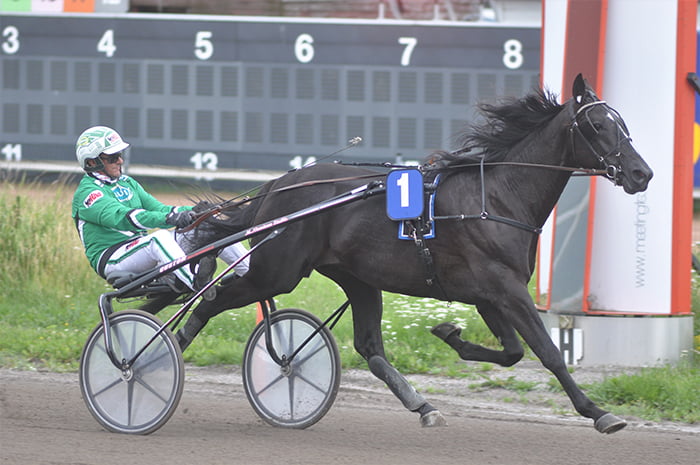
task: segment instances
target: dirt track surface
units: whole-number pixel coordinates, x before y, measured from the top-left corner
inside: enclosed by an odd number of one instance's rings
[[[188,366],[183,397],[175,413],[166,425],[150,436],[133,436],[108,433],[92,418],[81,398],[77,374],[36,373],[0,370],[0,464],[7,465],[89,464],[109,465],[198,464],[395,464],[408,465],[434,463],[518,465],[529,464],[697,464],[700,453],[700,426],[641,422],[630,419],[626,429],[609,436],[595,432],[591,421],[575,416],[563,395],[537,391],[521,395],[497,389],[475,392],[464,388],[470,381],[411,375],[411,380],[447,418],[449,426],[445,428],[421,428],[416,415],[406,411],[382,384],[363,371],[344,372],[338,397],[330,412],[317,424],[306,430],[276,429],[259,419],[248,404],[237,367],[199,368]],[[523,368],[492,373],[492,377],[504,376],[527,380],[548,375],[533,362],[525,362]],[[603,371],[576,372],[579,383],[606,376]]]

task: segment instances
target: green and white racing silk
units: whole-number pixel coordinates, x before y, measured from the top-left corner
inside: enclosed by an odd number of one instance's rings
[[[133,238],[147,234],[149,229],[173,227],[166,223],[166,216],[173,210],[178,211],[191,209],[191,207],[176,207],[165,205],[146,192],[138,182],[125,174],[115,180],[96,174],[85,174],[81,180],[73,198],[72,207],[72,215],[91,266],[99,273],[98,265],[102,256],[106,250]]]

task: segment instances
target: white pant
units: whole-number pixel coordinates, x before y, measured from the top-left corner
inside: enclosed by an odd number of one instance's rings
[[[106,263],[104,270],[105,277],[116,271],[125,272],[142,273],[180,258],[187,256],[179,242],[186,242],[187,233],[176,236],[174,230],[160,229],[148,235],[137,238],[123,245],[113,252]],[[223,249],[220,254],[221,259],[228,264],[233,263],[247,252],[241,243],[237,243]],[[189,267],[185,265],[177,268],[174,272],[177,277],[190,288],[194,290],[194,276]],[[237,275],[244,275],[249,269],[249,257],[244,258],[234,269]]]
[[[235,262],[247,253],[247,249],[240,243],[235,243],[219,251],[219,256],[225,263],[229,265]],[[194,252],[197,249],[194,237],[197,233],[196,229],[195,229],[182,233],[175,234],[176,241],[185,252],[190,253]],[[249,268],[249,257],[245,257],[239,264],[234,267],[234,270],[237,275],[241,276],[248,272]]]
[[[247,249],[240,243],[234,243],[234,244],[225,248],[220,252],[219,257],[226,263],[230,265],[239,259],[239,258],[247,253]],[[237,275],[241,276],[247,273],[249,269],[249,257],[247,257],[234,267],[234,270]]]

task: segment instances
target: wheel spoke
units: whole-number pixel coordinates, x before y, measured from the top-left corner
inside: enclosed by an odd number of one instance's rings
[[[284,379],[284,376],[280,375],[274,378],[274,379],[257,391],[258,394],[262,394],[268,389],[272,387],[276,384],[281,380]]]
[[[134,383],[132,378],[127,384],[127,400],[126,404],[127,412],[127,425],[132,426],[132,419],[133,401],[134,397],[133,395],[134,387]]]
[[[296,325],[294,320],[290,320],[289,325],[288,324],[289,328],[288,334],[289,332],[287,351],[288,355],[293,353],[295,348],[294,341],[294,337],[295,327]]]
[[[323,341],[318,341],[317,344],[316,348],[310,349],[310,353],[306,354],[306,352],[302,358],[295,358],[296,363],[297,361],[297,365],[301,365],[326,348],[326,346],[321,342]]]
[[[121,350],[121,358],[126,359],[129,352],[128,347],[129,349],[126,339],[125,341],[126,337],[124,325],[123,323],[120,327],[112,327],[113,332],[113,336],[112,340],[117,342],[117,344]],[[119,356],[115,349],[115,356]]]
[[[158,392],[149,384],[144,380],[142,376],[134,375],[134,382],[137,383],[164,403],[167,403],[168,399],[164,397]]]
[[[134,434],[148,434],[160,428],[173,414],[182,394],[183,372],[182,359],[169,331],[158,336],[149,347],[144,349],[132,366],[124,370],[114,367],[104,344],[104,332],[100,324],[93,332],[81,357],[81,387],[86,404],[97,421],[110,431]],[[142,348],[161,327],[161,323],[153,316],[137,310],[127,310],[110,315],[112,340],[117,358],[123,360]]]
[[[315,383],[310,379],[306,377],[301,374],[297,374],[294,376],[295,380],[298,379],[304,382],[324,395],[327,394],[327,390],[322,388],[320,384]]]
[[[114,380],[114,381],[103,388],[96,392],[91,392],[92,397],[97,397],[104,393],[108,391],[112,388],[120,384],[123,381],[119,378],[118,378]]]
[[[132,323],[131,332],[131,344],[128,351],[127,350],[123,350],[124,355],[128,354],[129,358],[134,355],[137,350],[138,350],[139,344],[137,337],[139,334],[138,327],[139,325]]]
[[[316,317],[302,310],[279,310],[270,316],[274,336],[273,340],[277,351],[288,350],[287,355],[294,354],[289,367],[281,367],[273,361],[269,355],[265,342],[265,326],[260,324],[251,335],[245,350],[243,368],[244,387],[252,407],[261,418],[272,425],[290,428],[306,428],[314,424],[324,416],[334,401],[339,383],[339,360],[337,348],[330,332]]]
[[[295,404],[296,406],[294,394],[295,390],[295,376],[293,375],[288,378],[289,385],[288,392],[289,393],[288,400],[289,404],[290,414],[289,414],[291,419],[295,419]]]
[[[143,370],[145,369],[166,357],[169,357],[170,353],[169,352],[164,350],[165,351],[160,351],[161,353],[155,357],[142,363],[143,364],[138,365],[139,370]],[[139,359],[145,357],[146,353],[140,355]]]

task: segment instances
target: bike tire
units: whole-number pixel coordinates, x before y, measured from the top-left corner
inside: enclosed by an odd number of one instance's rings
[[[105,348],[104,328],[101,323],[93,330],[84,347],[80,361],[79,377],[82,396],[90,413],[108,431],[119,433],[145,435],[156,431],[168,421],[176,409],[182,394],[184,382],[184,364],[181,351],[171,331],[166,328],[136,360],[131,368],[123,371],[112,363]],[[113,349],[117,358],[129,360],[154,336],[162,324],[155,316],[139,310],[125,310],[112,314],[109,318]]]
[[[260,418],[273,426],[285,428],[304,429],[316,423],[328,412],[336,397],[340,381],[340,359],[337,346],[329,329],[324,326],[295,357],[287,368],[278,365],[268,353],[265,338],[265,321],[261,321],[250,336],[244,352],[242,372],[244,389],[251,405]],[[278,355],[290,356],[310,334],[323,325],[319,319],[306,311],[298,309],[282,309],[269,314],[273,343]]]

